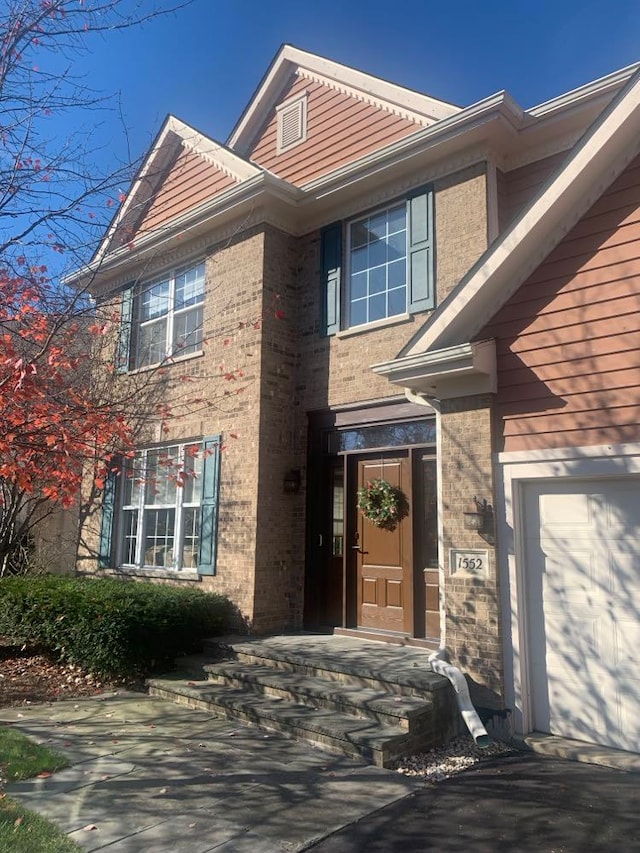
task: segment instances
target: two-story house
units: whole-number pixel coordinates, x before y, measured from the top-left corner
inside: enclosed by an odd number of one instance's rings
[[[91,276],[95,299],[118,308],[122,323],[115,361],[123,383],[147,373],[170,410],[151,418],[141,431],[139,453],[104,491],[99,524],[86,530],[78,567],[194,584],[229,595],[253,632],[327,627],[352,635],[445,648],[474,684],[474,696],[484,706],[511,713],[516,731],[555,731],[628,749],[638,742],[637,665],[638,518],[637,283],[640,125],[636,69],[626,69],[525,111],[504,91],[462,109],[286,45],[282,47],[224,146],[173,117],[167,118],[103,244],[79,281]],[[378,528],[357,511],[358,489],[381,478],[405,498],[396,524]],[[159,475],[168,466],[188,473],[184,485]]]

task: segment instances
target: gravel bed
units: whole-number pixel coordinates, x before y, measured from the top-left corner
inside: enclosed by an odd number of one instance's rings
[[[399,759],[395,764],[393,769],[404,775],[416,778],[421,778],[426,782],[437,782],[462,772],[487,759],[516,753],[518,751],[507,744],[494,740],[489,747],[484,749],[479,749],[471,736],[464,735],[455,738],[443,747],[436,748],[425,753],[419,753]]]

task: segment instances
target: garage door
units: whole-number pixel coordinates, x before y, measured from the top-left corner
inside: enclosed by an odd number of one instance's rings
[[[524,498],[525,567],[527,604],[528,667],[533,729],[637,752],[640,751],[640,480],[629,477],[615,480],[563,480],[525,485]]]

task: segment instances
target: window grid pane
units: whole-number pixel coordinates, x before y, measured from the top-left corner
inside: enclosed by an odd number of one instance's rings
[[[146,509],[144,519],[144,564],[148,566],[167,568],[173,567],[174,549],[175,515],[175,509],[165,508],[161,509]]]
[[[138,524],[138,509],[126,510],[123,513],[123,553],[122,560],[125,565],[133,565],[136,561],[136,551]]]
[[[135,296],[135,321],[132,335],[134,355],[132,361],[134,368],[142,368],[162,363],[167,357],[194,354],[202,348],[203,305],[205,286],[205,262],[193,266],[178,270],[167,278],[142,285]]]
[[[199,543],[199,527],[200,517],[199,508],[185,508],[183,511],[183,528],[182,565],[185,568],[197,568],[198,563]]]
[[[200,541],[200,511],[203,467],[202,444],[196,443],[185,446],[175,445],[142,451],[132,460],[126,460],[123,467],[119,533],[119,560],[122,565],[169,569],[197,569]]]
[[[405,313],[407,296],[406,281],[407,247],[406,208],[404,204],[381,212],[352,224],[350,228],[350,326],[356,326]]]

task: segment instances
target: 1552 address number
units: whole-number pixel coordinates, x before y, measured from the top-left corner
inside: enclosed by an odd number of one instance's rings
[[[476,574],[486,572],[488,565],[488,551],[483,551],[450,550],[450,564],[452,572],[464,572]]]

